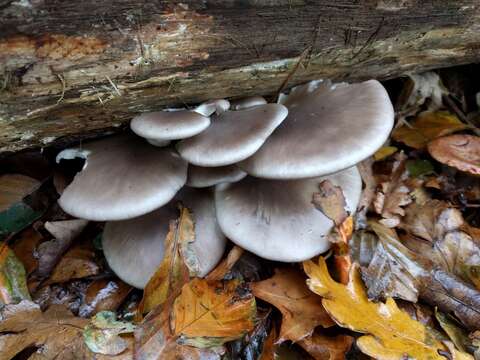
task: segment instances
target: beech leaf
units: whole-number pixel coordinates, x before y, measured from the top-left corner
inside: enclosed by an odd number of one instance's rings
[[[278,343],[288,340],[296,342],[312,334],[316,326],[331,327],[334,323],[324,309],[319,297],[315,295],[307,288],[305,275],[293,268],[284,268],[282,269],[277,269],[274,276],[269,279],[251,284],[252,291],[255,296],[265,301],[270,303],[279,309],[282,314],[282,323],[278,340]]]
[[[251,294],[240,288],[240,282],[236,280],[226,281],[208,281],[204,279],[195,278],[183,286],[181,293],[174,302],[171,320],[171,324],[174,335],[180,336],[180,341],[185,344],[201,348],[221,345],[225,342],[239,338],[254,328],[254,321],[256,313],[256,306],[255,299]]]
[[[440,138],[433,141],[428,144],[428,151],[434,159],[442,163],[474,175],[480,175],[480,137],[476,136],[462,134],[460,135],[453,135]]]
[[[341,284],[333,280],[329,274],[325,260],[320,256],[318,265],[311,261],[304,262],[304,270],[310,278],[307,282],[310,289],[314,292],[323,297],[322,303],[327,311],[338,325],[365,334],[357,339],[357,345],[362,352],[377,359],[400,360],[407,358],[418,359],[433,359],[446,360],[438,351],[448,352],[447,348],[441,341],[436,339],[423,324],[410,318],[404,311],[400,310],[392,298],[388,298],[385,303],[375,303],[368,300],[365,289],[361,281],[357,266],[352,267],[348,285]]]

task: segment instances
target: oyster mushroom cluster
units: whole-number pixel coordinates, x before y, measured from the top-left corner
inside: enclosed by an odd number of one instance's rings
[[[282,95],[277,104],[269,104],[261,97],[253,97],[230,103],[226,100],[213,100],[202,104],[193,110],[162,111],[143,114],[132,119],[130,127],[137,136],[125,134],[92,142],[79,149],[66,149],[58,154],[57,161],[78,157],[85,158],[85,165],[60,197],[59,204],[68,213],[78,218],[106,222],[103,238],[103,248],[109,266],[124,281],[138,288],[144,287],[163,259],[164,253],[163,245],[171,220],[178,218],[177,205],[179,201],[192,210],[195,223],[195,241],[190,244],[188,266],[191,272],[201,277],[211,271],[222,257],[228,239],[263,258],[287,262],[306,260],[327,250],[329,246],[327,236],[334,223],[313,207],[312,196],[325,178],[342,188],[349,212],[354,212],[360,198],[362,183],[356,164],[374,153],[387,139],[393,125],[394,112],[387,93],[379,81],[371,80],[355,84],[333,84],[328,81],[315,81],[293,88],[288,95]]]

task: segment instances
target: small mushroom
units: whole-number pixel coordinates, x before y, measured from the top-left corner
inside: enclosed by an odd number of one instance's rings
[[[210,124],[210,118],[202,115],[194,111],[182,110],[176,111],[165,111],[153,112],[142,114],[133,118],[130,123],[131,130],[136,134],[148,140],[152,145],[159,146],[166,146],[172,140],[176,140],[190,137],[198,134],[206,129]]]
[[[234,110],[241,110],[255,106],[267,104],[267,102],[263,97],[259,96],[252,96],[254,97],[241,98],[243,99],[236,100],[231,102],[231,109]]]
[[[57,154],[57,162],[63,159],[71,159],[75,157],[80,157],[86,160],[83,169],[75,177],[72,183],[68,185],[58,201],[62,209],[74,217],[97,221],[122,220],[139,216],[152,211],[169,202],[186,181],[187,169],[187,163],[171,150],[153,147],[138,138],[127,135],[121,135],[95,141],[87,144],[80,149],[67,149]]]
[[[187,181],[186,185],[192,187],[196,188],[200,188],[212,186],[222,183],[229,182],[235,182],[239,181],[244,178],[247,174],[242,170],[235,165],[231,165],[219,167],[201,167],[193,165],[189,165],[188,172]]]
[[[324,177],[292,180],[271,180],[248,177],[239,182],[217,186],[215,194],[215,202],[218,223],[226,236],[239,246],[263,258],[279,261],[288,262],[304,261],[327,250],[330,246],[327,236],[333,226],[333,222],[320,211],[316,209],[312,202],[313,194],[319,190],[318,185],[325,179],[342,188],[346,201],[348,211],[354,212],[359,201],[362,185],[361,178],[356,167],[352,167],[341,172]]]
[[[125,282],[138,288],[144,288],[150,278],[156,271],[164,256],[164,242],[169,230],[169,222],[178,218],[177,204],[179,200],[192,211],[195,224],[195,241],[187,245],[188,260],[186,264],[192,272],[201,277],[209,273],[222,258],[226,244],[226,239],[216,221],[213,197],[212,192],[183,188],[171,202],[163,207],[143,216],[125,221],[108,222],[105,227],[102,240],[105,257],[111,269]]]
[[[267,104],[237,111],[228,111],[213,117],[211,125],[203,132],[194,137],[182,140],[177,145],[177,149],[181,156],[189,162],[197,166],[212,167],[229,165],[245,159],[255,153],[275,129],[286,118],[288,111],[282,104]]]
[[[204,116],[208,117],[215,113],[218,115],[226,111],[230,108],[230,103],[228,100],[222,99],[214,99],[216,100],[211,100],[203,103],[196,107],[193,111],[194,111]]]
[[[328,82],[316,81],[293,88],[289,95],[279,99],[289,110],[288,117],[273,133],[253,156],[239,163],[240,167],[252,176],[274,179],[291,179],[311,177],[331,174],[354,165],[371,155],[384,144],[393,126],[394,111],[387,93],[383,86],[376,79],[356,84],[332,84]]]

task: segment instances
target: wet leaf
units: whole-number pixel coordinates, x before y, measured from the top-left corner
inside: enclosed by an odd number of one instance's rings
[[[88,220],[77,219],[72,220],[49,222],[45,222],[45,228],[56,238],[42,243],[38,246],[37,252],[39,265],[38,266],[38,272],[39,276],[44,277],[48,276],[63,255],[68,249],[74,240],[84,229],[88,223]]]
[[[12,206],[22,201],[24,197],[30,194],[34,191],[39,187],[41,183],[37,180],[30,177],[18,174],[9,174],[5,175],[0,175],[0,213],[8,209]]]
[[[223,261],[218,264],[216,268],[209,273],[206,278],[208,280],[222,280],[230,271],[240,258],[244,252],[243,249],[235,245],[229,252],[227,256]]]
[[[86,291],[83,303],[79,309],[79,316],[88,317],[100,311],[108,310],[115,311],[122,303],[133,288],[129,285],[118,279],[109,280],[103,279],[96,280],[89,285]]]
[[[263,345],[262,352],[259,357],[259,360],[271,360],[275,359],[275,352],[277,336],[277,331],[275,327],[276,326],[273,326],[270,332],[265,340]]]
[[[220,345],[227,341],[239,338],[253,329],[256,312],[255,298],[249,293],[241,289],[239,281],[235,280],[225,282],[217,281],[208,281],[204,279],[195,278],[183,286],[181,293],[174,303],[171,321],[173,333],[181,338],[182,343],[200,348]]]
[[[354,338],[347,335],[327,336],[317,332],[310,337],[308,337],[299,342],[299,345],[303,347],[315,360],[344,360],[346,354],[350,349],[354,342]]]
[[[410,126],[405,125],[394,130],[392,134],[392,138],[397,141],[405,143],[407,145],[416,149],[421,149],[427,146],[428,142],[439,137],[443,136],[466,129],[467,125],[463,123],[454,115],[447,112],[438,111],[436,112],[425,112],[416,117],[410,124]]]
[[[279,309],[282,314],[282,322],[278,342],[289,340],[296,342],[306,337],[312,333],[316,326],[330,327],[334,324],[323,307],[320,298],[314,294],[307,288],[305,276],[299,271],[293,268],[284,268],[282,269],[277,269],[275,275],[269,279],[251,284],[252,291],[255,296],[265,301],[270,303]]]
[[[183,206],[180,210],[180,215],[179,220],[170,222],[170,228],[165,241],[165,255],[159,267],[145,287],[143,299],[139,307],[139,313],[147,313],[157,306],[162,305],[170,296],[175,297],[179,294],[183,285],[189,281],[189,270],[183,258],[181,250],[181,244],[193,241],[195,237],[193,220],[190,211]]]
[[[447,351],[446,347],[430,333],[424,325],[412,319],[404,312],[400,310],[392,298],[388,298],[386,303],[375,303],[368,300],[365,289],[361,281],[358,268],[352,267],[350,283],[346,286],[336,282],[330,277],[324,258],[320,257],[318,265],[310,261],[304,262],[304,269],[309,277],[308,284],[311,290],[323,297],[322,303],[327,311],[338,325],[365,334],[357,339],[357,345],[362,352],[377,359],[404,359],[408,357],[415,359],[434,359],[445,360],[437,351]]]
[[[442,328],[454,344],[456,348],[463,352],[467,352],[467,347],[472,346],[472,343],[468,336],[468,334],[460,325],[457,321],[450,316],[436,310],[435,313],[435,317]]]
[[[414,160],[407,160],[406,164],[406,168],[411,177],[420,177],[426,175],[428,175],[434,173],[434,168],[432,163],[427,160],[418,159]]]
[[[8,304],[17,303],[23,300],[30,300],[30,295],[26,283],[26,273],[22,263],[18,259],[10,248],[4,243],[0,243],[0,304]]]
[[[123,338],[118,335],[132,333],[135,328],[133,324],[127,322],[117,321],[115,313],[108,311],[101,311],[92,318],[90,323],[85,328],[83,332],[83,336],[86,344],[92,352],[107,355],[117,355],[122,353],[129,348],[129,343]]]
[[[428,144],[428,151],[434,159],[442,163],[450,166],[462,171],[475,175],[480,175],[480,137],[476,136],[461,134],[463,135],[453,135],[440,138],[433,141]]]
[[[379,161],[384,159],[392,155],[398,151],[398,148],[394,146],[383,146],[378,150],[377,150],[373,156],[375,161]]]
[[[321,211],[324,215],[330,219],[338,226],[344,222],[348,216],[348,212],[346,210],[346,202],[341,187],[333,185],[329,180],[323,180],[319,185],[319,192],[314,193],[312,202],[317,209]]]

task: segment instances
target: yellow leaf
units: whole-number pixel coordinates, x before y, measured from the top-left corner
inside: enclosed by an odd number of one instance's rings
[[[0,243],[0,305],[5,304],[17,303],[23,300],[30,300],[30,295],[27,288],[26,279],[26,273],[22,263],[18,259],[10,248],[4,243]]]
[[[392,298],[388,298],[386,303],[376,303],[369,301],[357,268],[352,266],[348,285],[343,285],[333,280],[329,274],[325,260],[320,256],[318,265],[310,261],[304,262],[304,270],[310,278],[307,282],[312,291],[323,297],[322,304],[337,324],[343,327],[366,334],[357,339],[357,345],[362,352],[376,359],[399,360],[407,358],[416,359],[432,359],[445,360],[444,356],[440,355],[439,351],[448,352],[447,347],[433,336],[423,324],[410,318],[407,313],[399,309]]]
[[[279,309],[282,314],[282,321],[279,338],[277,343],[287,340],[296,342],[304,338],[312,333],[316,326],[330,327],[334,324],[322,306],[321,299],[310,291],[306,285],[305,275],[291,267],[287,269],[277,269],[274,276],[269,279],[251,284],[252,291],[255,296],[265,301],[270,303]]]
[[[208,281],[204,279],[195,278],[184,286],[180,295],[174,302],[171,322],[174,335],[181,336],[186,344],[201,347],[221,344],[227,341],[239,338],[249,331],[253,329],[256,310],[255,298],[248,292],[240,296],[239,281],[235,280],[226,282],[218,281]]]
[[[194,228],[194,223],[190,211],[183,206],[180,210],[180,218],[176,221],[172,221],[165,242],[165,255],[160,265],[145,287],[143,298],[139,308],[139,313],[147,313],[157,306],[163,304],[171,296],[177,296],[180,292],[182,287],[189,279],[189,271],[182,256],[182,244],[194,241],[195,237]]]
[[[382,160],[395,153],[398,151],[398,148],[393,146],[384,146],[379,149],[379,150],[375,152],[374,157],[375,161],[379,161]]]
[[[426,112],[421,114],[412,122],[410,127],[405,125],[394,130],[392,136],[394,140],[405,143],[407,145],[416,149],[421,149],[425,147],[428,142],[436,138],[450,134],[467,128],[468,126],[460,121],[456,116],[447,112],[438,111],[440,112]]]

